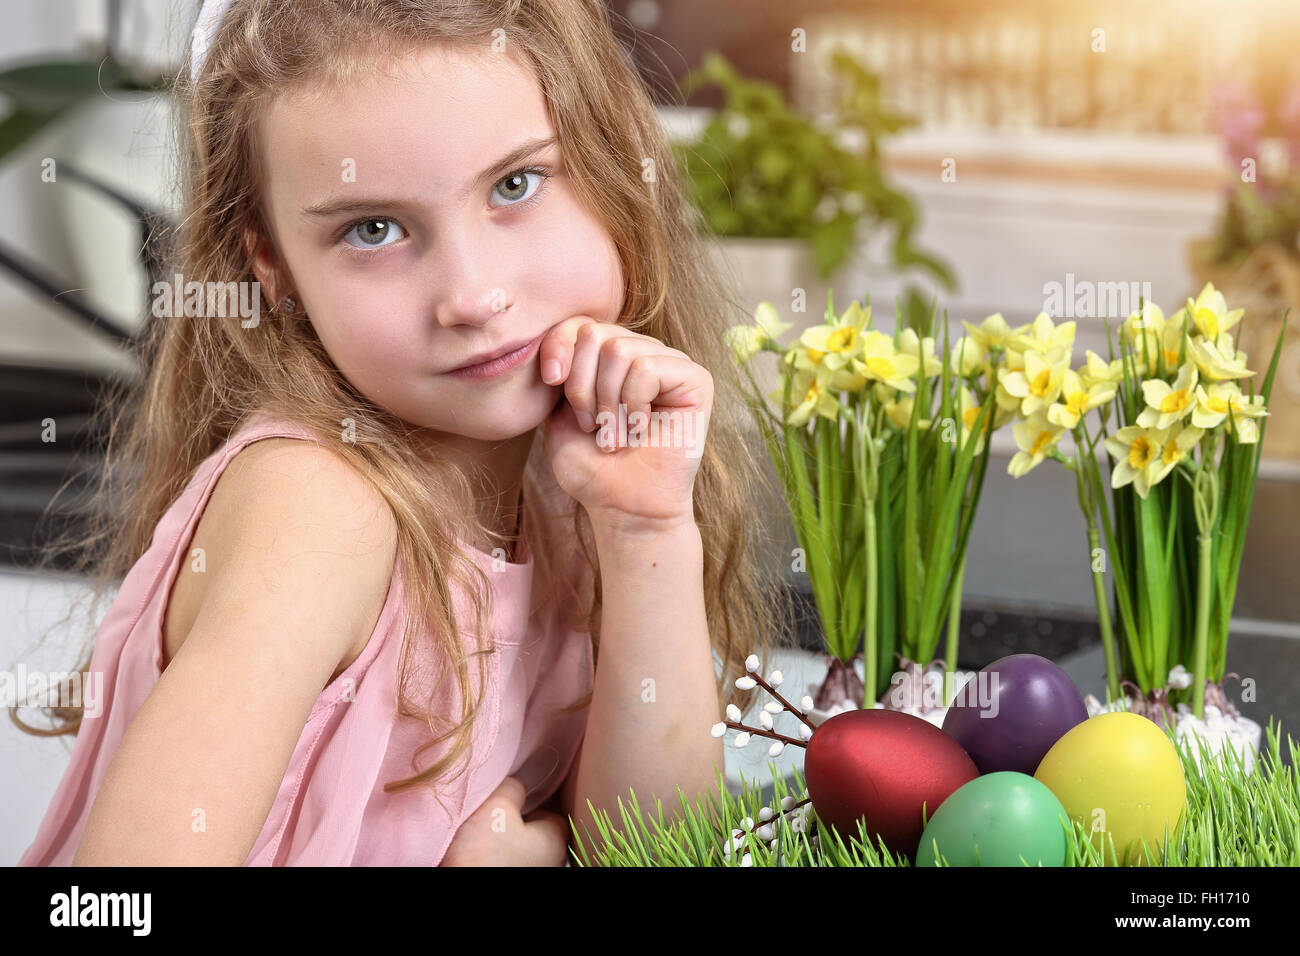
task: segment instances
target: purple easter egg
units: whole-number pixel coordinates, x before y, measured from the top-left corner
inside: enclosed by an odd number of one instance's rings
[[[1015,654],[996,660],[981,670],[959,690],[945,716],[942,729],[956,740],[970,756],[982,774],[1010,770],[1032,776],[1046,753],[1067,731],[1087,719],[1087,710],[1081,695],[1071,679],[1055,663],[1035,654]]]

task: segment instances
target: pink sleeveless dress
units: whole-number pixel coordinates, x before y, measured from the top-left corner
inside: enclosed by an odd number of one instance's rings
[[[524,530],[526,563],[501,562],[465,544],[493,586],[495,651],[490,655],[489,683],[473,727],[469,766],[454,781],[438,781],[443,806],[428,788],[386,793],[383,784],[413,775],[412,756],[432,736],[424,721],[396,714],[404,600],[401,557],[396,558],[386,602],[363,653],[321,692],[301,733],[267,819],[244,866],[438,865],[457,828],[510,775],[526,786],[524,815],[547,803],[573,768],[585,729],[588,708],[560,712],[592,691],[595,673],[589,635],[561,623],[557,612],[530,614],[534,561]],[[104,674],[100,716],[84,718],[67,768],[33,841],[19,861],[18,866],[69,865],[78,845],[95,796],[121,738],[162,672],[165,604],[205,505],[226,465],[249,443],[266,438],[317,438],[259,412],[198,467],[187,488],[160,519],[150,546],[127,574],[97,633],[90,669]],[[440,712],[458,719],[461,701],[452,677],[438,696]],[[418,767],[423,770],[449,750],[449,740],[421,752]],[[472,622],[469,600],[456,593],[457,621]],[[478,665],[469,666],[474,696],[479,694]],[[473,634],[465,630],[466,648],[474,648]]]

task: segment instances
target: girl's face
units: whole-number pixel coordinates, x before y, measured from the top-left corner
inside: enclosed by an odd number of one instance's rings
[[[382,74],[347,88],[313,89],[311,96],[281,96],[266,112],[257,131],[266,180],[265,201],[270,227],[287,275],[277,294],[293,291],[333,362],[357,390],[398,417],[431,432],[482,440],[504,440],[530,431],[544,421],[564,392],[541,381],[535,343],[556,324],[578,314],[613,323],[622,309],[624,289],[618,254],[601,223],[580,204],[571,190],[543,97],[533,76],[506,54],[434,45],[419,53],[391,59]],[[519,343],[534,343],[524,362],[491,377],[451,374],[451,370]],[[264,250],[258,254],[259,279],[270,274]]]

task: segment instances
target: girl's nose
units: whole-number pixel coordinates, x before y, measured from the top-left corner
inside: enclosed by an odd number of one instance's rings
[[[433,279],[435,319],[444,327],[456,325],[483,325],[496,315],[506,310],[513,303],[513,293],[503,282],[499,250],[489,250],[473,237],[462,234],[439,244],[434,252],[435,272]]]
[[[503,289],[495,289],[482,293],[444,296],[435,309],[435,316],[439,324],[445,327],[460,325],[483,326],[494,316],[510,306],[510,299]]]

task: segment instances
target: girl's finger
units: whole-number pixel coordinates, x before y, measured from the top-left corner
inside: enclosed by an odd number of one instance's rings
[[[614,425],[612,433],[616,436],[616,443],[608,449],[626,444],[626,437],[618,420],[620,404],[627,403],[629,416],[633,408],[623,397],[624,383],[632,363],[638,358],[654,354],[666,355],[670,352],[662,343],[651,337],[637,334],[633,336],[608,338],[602,343],[595,387],[596,403],[596,418],[598,426],[611,420],[600,416],[607,414],[612,417]]]
[[[584,325],[598,322],[595,318],[579,314],[556,324],[545,335],[539,348],[539,365],[545,384],[558,385],[564,382],[570,372],[578,330]],[[552,376],[547,373],[551,371],[556,373]]]
[[[619,406],[625,406],[628,427],[633,427],[632,412],[639,410],[649,412],[654,395],[634,401],[628,397],[627,388],[628,373],[634,364],[658,354],[662,358],[670,358],[677,353],[662,344],[659,339],[639,335],[637,338],[608,338],[601,347],[601,364],[595,376],[595,419],[598,425],[605,421],[614,421],[615,426],[609,434],[616,437],[615,445],[603,446],[608,452],[627,444],[627,435],[623,431],[623,421],[619,421]],[[601,419],[606,414],[611,418]]]
[[[587,433],[596,429],[596,382],[602,346],[607,339],[618,337],[631,337],[639,334],[612,323],[591,322],[578,328],[569,372],[564,384],[566,398],[573,409],[579,424]]]
[[[656,406],[662,409],[682,408],[686,414],[698,414],[701,409],[711,408],[713,384],[711,373],[690,359],[673,354],[648,354],[634,359],[624,380],[620,400],[627,406],[629,422],[634,411],[642,411],[648,418],[641,420],[648,424],[650,415]],[[661,440],[669,441],[669,435],[661,434]]]

